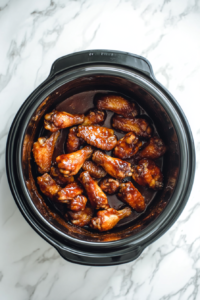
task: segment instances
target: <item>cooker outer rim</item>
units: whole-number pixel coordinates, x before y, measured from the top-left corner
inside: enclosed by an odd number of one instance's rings
[[[190,172],[191,175],[188,184],[188,188],[186,193],[184,199],[176,212],[166,226],[161,230],[149,241],[145,243],[141,243],[139,247],[134,244],[129,243],[129,245],[132,250],[137,250],[134,257],[126,261],[121,258],[119,263],[127,262],[138,257],[143,250],[147,246],[157,239],[168,230],[177,219],[186,204],[190,194],[194,178],[195,170],[195,155],[194,144],[192,135],[190,127],[186,118],[182,110],[177,102],[167,89],[160,84],[154,77],[153,81],[167,96],[171,98],[173,104],[181,117],[187,136],[189,146],[189,158],[191,167]],[[10,158],[9,154],[11,150],[11,144],[13,135],[17,128],[16,124],[20,125],[19,124],[20,115],[24,108],[25,104],[29,102],[34,95],[39,91],[44,88],[49,81],[52,80],[52,76],[47,78],[28,98],[23,104],[19,110],[12,124],[7,141],[6,154],[6,167],[7,175],[11,191],[16,202],[21,212],[33,229],[58,250],[63,257],[65,252],[69,253],[69,252],[73,253],[73,249],[69,247],[64,246],[55,239],[48,235],[46,228],[42,228],[38,226],[38,224],[30,220],[31,215],[28,215],[26,209],[21,205],[16,193],[13,187],[11,179]],[[74,254],[74,258],[72,257],[70,258],[64,257],[71,261],[86,264],[96,265],[93,260],[97,259],[98,255],[90,254],[82,249]],[[88,257],[89,262],[85,262],[80,260],[77,260],[77,256],[82,256],[80,255]],[[103,248],[107,248],[112,244],[120,241],[111,242],[101,243],[101,245],[108,244]],[[115,258],[113,262],[114,263],[110,262],[103,264],[98,263],[98,265],[104,265],[117,264],[117,260]],[[109,257],[114,257],[116,251],[108,253]],[[97,242],[97,247],[99,248],[100,244]],[[88,243],[91,244],[92,242]],[[105,256],[104,259],[105,262]]]

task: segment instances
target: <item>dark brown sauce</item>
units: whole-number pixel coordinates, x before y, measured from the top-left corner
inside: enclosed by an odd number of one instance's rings
[[[95,108],[94,101],[95,95],[99,93],[115,93],[107,90],[93,90],[76,94],[68,98],[60,103],[53,108],[59,111],[65,111],[72,114],[79,114],[86,113],[90,109]],[[54,152],[52,162],[54,164],[57,156],[65,153],[67,137],[69,129],[67,128],[62,130],[58,140],[57,141]],[[145,198],[146,208],[150,205],[155,197],[157,192],[148,188],[140,186],[130,177],[127,177],[123,182],[132,181],[134,185],[140,192]],[[119,200],[116,194],[114,195],[107,195],[108,201],[111,207],[118,210],[126,206],[126,204]],[[145,212],[139,213],[133,210],[131,215],[125,218],[118,223],[114,228],[118,228],[122,226],[132,222],[142,215]],[[159,136],[155,126],[153,122],[148,115],[144,109],[138,104],[140,111],[140,116],[143,115],[151,120],[154,131],[153,136]],[[106,127],[111,128],[111,119],[113,115],[113,112],[107,111],[107,116],[105,121],[102,126]],[[64,214],[65,210],[65,205],[54,205],[53,203],[54,208],[62,215]],[[42,128],[38,136],[49,136],[51,133]],[[156,163],[162,170],[163,162],[163,158],[159,158]],[[125,133],[119,132],[115,130],[115,133],[118,139],[121,139]],[[134,158],[127,160],[134,165]],[[106,153],[112,156],[112,151],[107,151]],[[122,95],[122,96],[131,101],[128,96]],[[85,228],[89,229],[88,226]]]

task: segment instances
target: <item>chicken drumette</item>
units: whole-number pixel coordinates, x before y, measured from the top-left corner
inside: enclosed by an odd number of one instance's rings
[[[59,202],[66,203],[70,200],[74,199],[75,197],[82,194],[83,193],[83,189],[75,182],[70,184],[69,184],[64,188],[59,191],[57,195],[57,199]]]
[[[87,200],[87,198],[86,197],[82,195],[83,191],[83,189],[75,182],[70,184],[69,184],[64,188],[59,190],[56,196],[56,200],[60,202],[60,203],[64,203],[67,204],[68,209],[72,210],[73,211],[77,211],[84,210],[86,206]]]
[[[56,196],[59,190],[61,189],[59,185],[56,184],[56,183],[47,172],[40,177],[37,177],[37,182],[39,186],[42,193],[51,199],[54,199]]]
[[[111,178],[106,178],[101,180],[99,186],[100,184],[100,187],[104,192],[108,194],[112,194],[116,193],[119,188],[119,181]]]
[[[94,162],[90,161],[85,161],[82,167],[83,169],[84,170],[89,172],[92,177],[99,178],[105,177],[107,173],[106,172],[102,167],[96,165]]]
[[[73,199],[68,201],[67,204],[68,209],[70,209],[72,211],[76,211],[76,212],[85,210],[86,205],[87,201],[87,198],[83,195],[79,195],[77,196]]]
[[[55,145],[58,138],[60,134],[60,132],[55,132],[57,133],[53,133],[48,139],[43,137],[38,138],[38,141],[33,144],[33,154],[35,161],[38,166],[38,171],[41,173],[45,173],[50,171],[51,163]]]
[[[143,149],[137,153],[136,158],[139,159],[145,158],[152,159],[156,159],[160,157],[165,153],[167,149],[165,145],[161,139],[157,137],[152,137],[150,140],[148,145]]]
[[[97,213],[97,217],[92,218],[91,222],[90,223],[90,227],[97,230],[102,231],[107,231],[111,229],[122,219],[129,216],[131,213],[131,209],[127,207],[123,209],[118,211],[112,208],[110,208],[106,210],[98,211]]]
[[[67,177],[72,176],[78,173],[78,172],[86,160],[92,155],[93,151],[92,147],[88,146],[87,146],[82,149],[72,153],[67,154],[63,154],[57,157],[56,160],[56,161],[58,165],[59,171]]]
[[[85,117],[85,119],[82,125],[96,125],[94,124],[102,125],[104,122],[106,117],[106,113],[102,111],[95,109],[94,110],[90,110],[89,112]]]
[[[119,189],[118,197],[124,202],[128,204],[135,210],[138,212],[142,212],[145,208],[145,202],[144,198],[141,194],[134,186],[132,183],[133,182],[125,182],[127,183],[122,183],[120,186],[120,191]]]
[[[147,120],[140,118],[126,118],[116,115],[115,114],[112,120],[112,125],[115,129],[120,130],[126,132],[134,132],[137,136],[141,137],[148,138],[151,136],[152,132],[152,128]]]
[[[113,177],[119,179],[123,179],[128,176],[130,176],[132,175],[131,164],[118,158],[114,158],[101,152],[101,151],[98,150],[94,152],[92,159],[96,164],[102,166],[106,172],[112,176]]]
[[[85,189],[89,200],[93,208],[98,209],[105,209],[110,207],[108,203],[108,200],[106,196],[99,186],[97,182],[94,180],[93,180],[88,171],[83,171],[85,172],[82,172],[79,178],[79,179],[81,183]]]
[[[56,182],[57,184],[62,186],[74,182],[74,178],[73,176],[69,177],[64,177],[62,173],[60,173],[59,169],[56,167],[51,167],[50,174]]]
[[[92,208],[88,207],[84,208],[86,209],[76,212],[72,211],[68,211],[67,216],[66,214],[66,219],[70,218],[71,223],[77,226],[82,227],[90,223],[90,221],[93,215],[93,211]]]
[[[52,132],[54,132],[58,130],[80,124],[84,122],[84,118],[85,118],[84,114],[75,114],[73,115],[63,111],[62,112],[54,110],[54,111],[45,115],[44,125],[45,129],[49,130]]]
[[[111,150],[115,147],[117,143],[117,139],[115,135],[114,134],[114,130],[107,128],[95,125],[84,126],[80,125],[79,127],[78,125],[78,132],[77,136],[82,138],[89,144],[103,150],[107,150],[107,151]]]
[[[154,161],[147,159],[143,159],[138,162],[138,165],[134,166],[133,169],[133,174],[132,176],[135,181],[140,185],[144,186],[148,186],[148,187],[153,189],[158,190],[163,188],[163,176],[160,169],[157,167]]]
[[[132,102],[127,101],[127,100],[120,96],[114,95],[99,95],[98,98],[99,98],[97,101],[97,108],[101,110],[101,109],[105,110],[109,110],[114,112],[117,114],[123,115],[125,117],[134,117],[139,114],[139,110],[136,104]]]
[[[80,146],[84,144],[86,142],[83,139],[77,136],[78,131],[78,127],[74,127],[70,128],[67,141],[66,145],[66,149],[67,153],[71,153],[76,151],[79,150]]]
[[[142,146],[142,141],[139,141],[139,138],[132,132],[128,132],[123,138],[118,141],[116,147],[115,147],[113,152],[114,156],[115,156],[122,159],[126,159],[130,158],[136,154],[141,146]]]

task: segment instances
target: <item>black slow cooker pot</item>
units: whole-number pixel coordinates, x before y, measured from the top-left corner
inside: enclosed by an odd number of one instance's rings
[[[177,219],[184,207],[190,194],[193,182],[195,170],[195,153],[193,139],[189,124],[179,105],[171,94],[155,79],[151,65],[145,58],[125,52],[106,50],[90,50],[76,53],[59,58],[53,63],[49,77],[28,97],[19,110],[12,124],[7,141],[6,158],[7,175],[11,191],[18,206],[23,215],[35,231],[48,242],[55,247],[63,258],[72,262],[88,265],[114,265],[128,262],[137,258],[147,246],[157,239],[168,230]],[[44,114],[50,111],[55,105],[72,96],[79,93],[94,90],[107,90],[122,94],[137,101],[153,120],[161,136],[168,148],[163,165],[164,181],[164,189],[156,194],[155,198],[144,214],[130,224],[104,233],[95,233],[88,230],[75,227],[65,222],[57,212],[51,208],[42,196],[35,181],[33,167],[32,146],[38,135],[38,129],[42,126]]]

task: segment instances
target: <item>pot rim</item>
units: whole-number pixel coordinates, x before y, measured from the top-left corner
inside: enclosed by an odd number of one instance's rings
[[[7,141],[6,156],[6,167],[9,184],[15,200],[22,213],[31,226],[44,238],[50,242],[54,247],[63,249],[63,244],[49,234],[47,228],[54,232],[57,236],[64,238],[63,242],[69,241],[76,245],[81,245],[100,248],[106,248],[124,245],[130,243],[136,247],[142,244],[144,248],[149,244],[148,239],[151,238],[151,242],[156,239],[166,231],[176,220],[182,211],[188,199],[193,183],[195,171],[195,154],[193,138],[189,124],[182,110],[177,102],[174,98],[154,77],[153,80],[132,70],[117,66],[105,66],[85,65],[85,66],[73,69],[66,73],[62,73],[55,76],[48,77],[26,100],[19,110],[12,124]],[[26,126],[21,126],[20,131],[17,126],[20,122],[24,113],[29,105],[33,103],[35,98],[43,96],[40,103],[38,99],[36,104],[32,107],[31,112],[35,111],[36,107],[54,90],[58,88],[58,80],[66,80],[66,76],[71,77],[70,81],[83,76],[80,69],[90,75],[94,75],[93,71],[103,74],[112,70],[113,74],[117,72],[124,76],[125,75],[137,81],[133,81],[144,88],[148,87],[150,91],[156,93],[156,99],[160,102],[161,94],[164,100],[165,108],[173,123],[177,132],[178,127],[180,131],[177,134],[178,138],[182,139],[180,144],[184,147],[180,147],[181,161],[181,168],[182,172],[190,169],[189,176],[178,178],[177,185],[170,201],[162,213],[153,222],[140,232],[126,238],[120,240],[109,242],[89,242],[80,240],[69,236],[63,233],[50,224],[45,218],[41,216],[32,202],[27,190],[24,180],[21,180],[23,192],[29,199],[33,209],[36,214],[42,222],[38,224],[36,221],[35,215],[30,213],[25,204],[20,197],[18,191],[13,187],[11,171],[12,167],[11,165],[13,149],[12,142],[13,135],[20,132],[21,139],[18,138],[17,145],[17,160],[18,174],[19,178],[23,179],[23,175],[21,165],[21,152]],[[178,184],[184,188],[177,193]],[[29,124],[30,119],[22,121]],[[141,79],[144,86],[140,85],[139,82]],[[76,78],[71,76],[78,73]],[[43,95],[47,93],[45,97]]]

